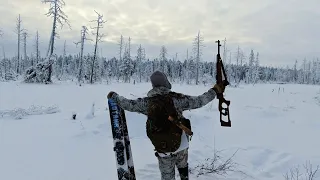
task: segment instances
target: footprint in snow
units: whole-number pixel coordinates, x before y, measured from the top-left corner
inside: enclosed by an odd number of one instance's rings
[[[92,133],[96,135],[100,133],[101,132],[97,130],[93,130]]]
[[[260,151],[255,158],[253,158],[251,162],[254,167],[254,168],[258,168],[264,166],[266,164],[270,157],[273,153],[273,151],[269,149],[263,149],[265,150],[260,150]]]
[[[293,159],[291,155],[288,153],[278,152],[268,149],[261,148],[257,147],[250,147],[246,149],[255,152],[253,153],[248,153],[251,154],[257,154],[252,158],[251,162],[253,169],[259,173],[259,175],[268,178],[273,178],[274,174],[285,172],[289,166],[293,163]]]
[[[86,131],[81,131],[83,132],[79,133],[73,137],[80,138],[85,137],[87,135]]]
[[[277,153],[277,156],[276,153],[273,157],[274,160],[269,163],[269,167],[264,170],[267,171],[271,173],[282,173],[287,171],[290,166],[294,163],[294,159],[290,154],[286,153]]]
[[[100,124],[96,127],[99,129],[104,131],[111,130],[110,128],[110,124],[106,123],[102,123],[104,124]]]
[[[147,164],[144,169],[141,169],[137,170],[136,175],[138,177],[140,177],[140,179],[153,179],[158,180],[158,179],[160,180],[161,178],[160,172],[159,169],[158,164]]]
[[[247,105],[249,106],[244,106],[248,109],[264,109],[262,107],[256,106],[251,106]]]
[[[269,172],[264,172],[259,175],[267,178],[273,178],[273,175]]]

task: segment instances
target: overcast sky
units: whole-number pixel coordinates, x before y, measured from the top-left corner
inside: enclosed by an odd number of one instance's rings
[[[81,26],[85,25],[89,27],[96,25],[88,21],[96,19],[95,10],[103,15],[107,22],[101,31],[107,35],[100,45],[103,55],[109,58],[118,55],[118,47],[117,42],[122,33],[127,43],[129,35],[132,39],[132,49],[131,54],[135,55],[139,43],[145,48],[147,57],[151,58],[158,57],[161,45],[166,45],[170,59],[177,53],[179,59],[185,58],[188,48],[191,56],[192,42],[199,30],[204,39],[203,61],[214,61],[217,50],[215,40],[227,38],[227,46],[232,53],[232,61],[235,61],[234,53],[239,45],[248,57],[251,48],[255,53],[259,51],[261,64],[265,65],[282,66],[287,65],[292,66],[295,60],[301,60],[305,58],[312,59],[320,56],[320,0],[199,0],[69,0],[65,0],[66,5],[62,8],[69,18],[71,29],[66,26],[58,30],[60,38],[56,40],[56,53],[62,53],[63,42],[67,39],[67,53],[77,53],[81,50],[73,42],[79,41]],[[20,12],[23,28],[29,32],[27,53],[33,53],[35,34],[38,29],[40,35],[41,51],[43,56],[47,48],[53,19],[43,15],[49,10],[49,4],[41,3],[41,0],[0,0],[0,28],[3,32],[0,42],[8,56],[17,55],[17,35],[15,34],[16,20]],[[92,53],[94,44],[87,42],[85,46],[86,53]],[[95,38],[91,34],[89,38]]]

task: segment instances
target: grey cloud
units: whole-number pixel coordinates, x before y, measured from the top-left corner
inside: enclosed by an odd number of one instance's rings
[[[271,5],[257,12],[244,17],[240,21],[245,22],[248,27],[246,34],[247,33],[254,37],[261,39],[259,43],[255,45],[258,50],[264,54],[268,54],[268,61],[274,62],[278,61],[283,63],[287,60],[291,60],[292,65],[295,59],[301,60],[305,57],[311,59],[316,56],[320,55],[319,43],[315,39],[320,38],[319,31],[320,33],[320,22],[316,19],[320,19],[320,14],[315,10],[317,5],[320,5],[320,3],[315,1],[305,1],[309,3],[301,3],[301,1],[291,1],[290,6],[286,3],[279,3]],[[300,8],[291,8],[293,7],[302,7]]]
[[[129,35],[132,39],[132,54],[134,55],[139,44],[146,48],[146,52],[149,58],[158,57],[161,45],[166,45],[171,58],[177,52],[180,59],[185,58],[187,47],[191,53],[192,41],[199,30],[204,38],[204,49],[203,60],[212,61],[216,50],[214,40],[227,38],[228,49],[234,52],[238,45],[249,55],[251,47],[255,52],[259,51],[262,64],[276,64],[293,63],[295,59],[302,59],[306,57],[320,56],[319,46],[317,41],[320,37],[319,10],[320,4],[319,0],[308,0],[304,1],[292,0],[281,1],[275,0],[264,1],[260,0],[227,0],[223,1],[213,0],[175,0],[163,0],[159,1],[149,0],[110,0],[106,1],[96,0],[67,0],[64,9],[69,18],[72,29],[68,29],[66,26],[58,30],[61,38],[57,40],[57,51],[62,49],[64,40],[68,41],[70,53],[78,53],[78,49],[72,44],[80,38],[81,25],[85,25],[89,27],[96,25],[88,21],[96,19],[95,10],[103,14],[107,22],[101,32],[107,35],[104,42],[100,44],[103,52],[108,57],[117,56],[117,41],[122,33],[127,42]],[[0,18],[0,27],[5,34],[0,40],[0,44],[4,42],[8,53],[15,54],[16,36],[13,31],[15,27],[15,20],[20,12],[23,20],[23,26],[30,32],[29,42],[33,43],[35,32],[39,30],[44,51],[46,50],[47,42],[50,34],[52,19],[44,16],[50,6],[37,0],[31,0],[27,3],[23,0],[7,1],[1,0],[5,4],[0,6],[1,15],[5,14],[5,18]],[[89,53],[92,48],[92,43],[88,42],[86,47]]]

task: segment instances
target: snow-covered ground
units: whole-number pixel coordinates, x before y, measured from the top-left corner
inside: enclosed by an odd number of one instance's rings
[[[143,84],[84,85],[80,87],[71,83],[59,83],[50,85],[28,84],[17,82],[0,82],[0,180],[112,180],[117,178],[113,146],[106,95],[109,91],[113,90],[128,98],[144,97],[151,86],[147,83]],[[232,128],[221,127],[219,121],[218,103],[217,99],[200,109],[185,112],[185,116],[191,119],[194,135],[191,142],[189,164],[193,167],[213,156],[213,150],[223,150],[223,157],[228,158],[238,149],[233,161],[238,164],[237,168],[245,172],[247,176],[232,173],[223,178],[219,175],[217,179],[255,179],[263,180],[268,179],[281,180],[287,171],[299,165],[303,174],[303,165],[307,160],[315,166],[320,164],[320,86],[302,85],[256,84],[258,85],[242,85],[237,88],[228,87],[226,91],[226,99],[231,99],[230,114],[232,122]],[[145,125],[146,117],[141,114],[126,112],[133,153],[135,167],[138,180],[161,179],[157,163],[152,146],[145,133]],[[173,90],[192,95],[198,95],[207,90],[209,86],[192,86],[173,84]],[[212,176],[201,176],[197,178],[192,174],[192,179],[213,179]],[[72,120],[72,113],[77,113],[77,120]],[[320,179],[319,173],[316,179]],[[94,113],[92,117],[92,108]]]

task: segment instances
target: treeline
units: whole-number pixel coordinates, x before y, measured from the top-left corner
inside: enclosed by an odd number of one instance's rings
[[[79,81],[79,70],[82,65],[82,76],[81,83],[90,83],[92,79],[94,83],[115,81],[130,83],[148,82],[151,74],[156,70],[164,71],[167,74],[171,81],[175,82],[191,84],[200,84],[213,83],[215,80],[216,69],[215,62],[197,62],[195,58],[191,57],[182,61],[174,59],[169,59],[163,54],[158,58],[150,60],[146,58],[142,48],[140,46],[136,57],[131,57],[126,49],[121,59],[114,57],[110,59],[103,57],[97,57],[97,63],[93,64],[93,55],[88,54],[83,56],[81,65],[81,59],[80,55],[61,55],[56,57],[53,66],[52,74],[56,79],[61,81],[70,80]],[[231,84],[235,85],[239,83],[260,83],[277,82],[290,83],[313,84],[320,84],[320,60],[318,59],[311,61],[303,60],[299,65],[297,60],[293,65],[286,68],[266,67],[259,65],[258,52],[255,56],[252,50],[247,60],[241,60],[241,63],[229,63],[225,59],[225,67]],[[2,81],[15,80],[24,76],[24,72],[35,65],[45,61],[45,58],[39,58],[32,56],[19,63],[17,57],[9,58],[2,58],[0,65],[0,78]],[[197,80],[197,66],[198,68],[198,83]]]
[[[81,28],[81,35],[75,45],[80,45],[79,55],[66,55],[66,41],[65,41],[63,54],[59,56],[55,50],[55,43],[57,39],[58,31],[58,27],[66,24],[71,27],[67,16],[62,10],[65,5],[64,0],[42,0],[42,2],[50,5],[47,15],[53,19],[51,33],[49,37],[49,45],[44,57],[42,57],[39,48],[39,33],[36,31],[33,54],[27,53],[27,40],[28,34],[22,23],[22,19],[19,13],[17,18],[15,31],[17,35],[17,49],[16,57],[6,57],[3,49],[3,57],[0,61],[0,81],[6,81],[22,79],[24,82],[33,83],[52,83],[51,76],[58,80],[73,80],[79,83],[95,83],[104,81],[108,82],[115,80],[130,83],[146,82],[153,71],[160,70],[166,73],[173,82],[180,82],[189,84],[210,83],[215,82],[215,60],[207,62],[202,58],[204,41],[199,31],[192,41],[192,52],[186,51],[186,58],[178,60],[177,56],[173,59],[168,58],[167,48],[163,45],[160,49],[159,58],[149,60],[146,56],[145,50],[140,44],[135,57],[131,57],[131,36],[126,43],[122,35],[121,35],[118,42],[119,51],[118,53],[119,57],[99,57],[98,50],[102,39],[105,35],[101,31],[105,22],[102,15],[95,11],[97,18],[87,23],[95,26],[89,30],[85,24]],[[225,38],[223,46],[222,56],[229,79],[231,84],[236,85],[241,82],[248,83],[284,82],[289,83],[320,84],[320,59],[307,60],[305,59],[298,64],[298,61],[284,68],[268,67],[260,66],[259,59],[259,53],[252,50],[246,53],[242,51],[239,46],[233,57],[227,47]],[[85,41],[92,41],[94,44],[94,52],[84,55]],[[0,36],[6,36],[5,32],[0,30]]]

